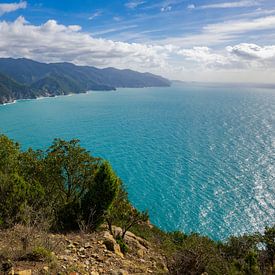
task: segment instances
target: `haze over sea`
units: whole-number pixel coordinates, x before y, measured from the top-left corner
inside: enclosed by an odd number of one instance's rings
[[[148,209],[152,222],[166,230],[182,230],[188,233],[192,231],[199,232],[216,239],[223,239],[230,235],[261,230],[275,222],[275,135],[274,123],[275,109],[275,91],[271,89],[259,89],[190,84],[181,85],[177,84],[169,88],[119,89],[113,92],[91,92],[84,94],[39,100],[21,101],[16,104],[0,106],[0,131],[22,144],[23,149],[30,147],[45,148],[57,137],[68,139],[77,138],[81,140],[81,145],[90,150],[93,155],[108,159],[127,187],[131,201],[140,209]]]

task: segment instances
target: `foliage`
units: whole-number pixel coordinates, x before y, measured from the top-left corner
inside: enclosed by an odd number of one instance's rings
[[[26,218],[26,209],[33,209],[34,211],[43,210],[45,215],[51,222],[52,229],[65,230],[69,230],[78,229],[80,220],[86,224],[90,224],[89,214],[88,211],[93,208],[95,211],[90,229],[94,229],[104,221],[105,212],[108,210],[116,196],[119,188],[119,181],[109,164],[97,158],[93,157],[90,153],[80,146],[78,140],[65,141],[60,139],[55,139],[50,147],[45,151],[30,149],[24,152],[21,151],[19,145],[2,135],[0,141],[0,225],[7,227],[19,222],[25,222]]]
[[[128,199],[128,195],[124,188],[122,184],[121,183],[119,191],[118,189],[118,194],[107,214],[106,221],[107,221],[110,233],[113,235],[112,225],[114,224],[119,225],[122,229],[122,233],[120,237],[124,239],[125,235],[130,228],[131,228],[135,225],[143,223],[148,221],[149,219],[148,211],[142,212],[139,211],[131,205]]]
[[[51,262],[54,258],[54,257],[50,250],[47,249],[43,247],[39,246],[40,247],[35,247],[32,251],[28,253],[23,257],[20,258],[26,260],[31,261],[40,261]]]
[[[128,246],[124,240],[121,236],[117,236],[116,238],[116,242],[119,244],[121,252],[124,254],[126,254],[128,251],[129,250]]]
[[[82,203],[82,209],[83,215],[85,220],[89,220],[92,213],[92,221],[93,229],[96,229],[104,220],[105,213],[109,210],[112,204],[116,197],[119,190],[120,182],[119,180],[113,171],[109,163],[105,161],[99,166],[94,178],[94,183],[92,187],[88,191],[83,198]]]

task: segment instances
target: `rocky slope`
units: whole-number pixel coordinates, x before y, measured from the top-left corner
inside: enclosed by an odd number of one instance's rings
[[[41,274],[68,274],[72,275],[81,274],[93,275],[106,274],[120,275],[135,274],[166,274],[168,271],[165,263],[165,259],[161,252],[154,245],[130,232],[126,234],[125,241],[128,247],[128,252],[124,254],[121,252],[120,247],[112,235],[105,229],[93,234],[77,234],[73,233],[64,235],[60,234],[44,234],[37,232],[32,232],[32,240],[27,249],[28,253],[24,252],[22,246],[22,237],[28,232],[27,228],[17,226],[12,230],[0,232],[0,262],[2,262],[2,274],[16,274],[20,275]],[[119,233],[121,229],[118,227],[114,227],[114,232]],[[37,244],[44,242],[43,246],[37,249]]]

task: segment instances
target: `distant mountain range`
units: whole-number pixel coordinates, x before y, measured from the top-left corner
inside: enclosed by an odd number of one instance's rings
[[[100,69],[88,66],[79,66],[69,63],[54,63],[46,64],[23,58],[18,59],[8,58],[0,58],[0,104],[12,102],[17,99],[30,99],[45,96],[49,96],[64,95],[72,93],[81,93],[90,90],[98,90],[107,91],[122,87],[136,88],[147,87],[161,87],[170,86],[170,81],[160,76],[148,73],[141,73],[130,70],[122,70],[111,68]]]

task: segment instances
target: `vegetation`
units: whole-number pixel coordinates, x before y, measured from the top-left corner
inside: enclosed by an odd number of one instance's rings
[[[101,69],[85,66],[78,66],[68,63],[57,63],[49,64],[41,63],[26,59],[0,58],[0,104],[10,102],[16,99],[24,99],[35,98],[43,96],[65,95],[71,93],[79,93],[91,90],[114,90],[118,87],[140,87],[163,86],[169,86],[170,82],[162,77],[147,73],[141,73],[129,70],[120,70],[112,68]]]
[[[165,232],[150,224],[147,212],[140,212],[132,206],[128,199],[128,195],[121,180],[116,176],[109,163],[93,156],[79,145],[79,140],[66,141],[59,139],[55,139],[50,147],[44,151],[30,149],[22,152],[18,143],[12,141],[2,134],[0,140],[0,229],[8,229],[12,232],[16,232],[17,228],[24,228],[25,232],[21,230],[19,235],[22,245],[22,252],[17,258],[40,261],[53,261],[47,242],[41,242],[31,246],[33,233],[40,226],[46,231],[75,231],[84,229],[90,232],[99,229],[102,224],[106,222],[110,231],[114,236],[123,253],[127,253],[127,231],[131,230],[136,235],[143,238],[156,247],[166,256],[168,269],[170,274],[201,274],[205,272],[209,274],[230,274],[235,275],[248,274],[274,274],[275,270],[274,256],[275,252],[275,226],[266,228],[264,232],[241,236],[233,236],[224,242],[217,242],[195,233],[188,235],[181,232]],[[120,226],[122,231],[119,235],[114,234],[113,225]],[[0,250],[0,261],[2,256]]]

